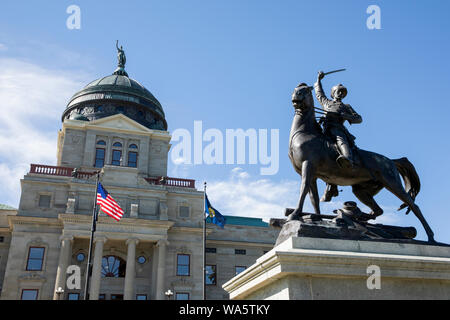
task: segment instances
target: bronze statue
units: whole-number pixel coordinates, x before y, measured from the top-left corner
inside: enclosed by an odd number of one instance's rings
[[[352,186],[352,191],[358,199],[372,210],[367,216],[366,220],[374,219],[384,212],[372,198],[384,187],[398,197],[403,203],[400,208],[408,207],[407,214],[411,209],[420,221],[426,232],[429,242],[434,242],[434,234],[414,200],[420,189],[420,180],[412,163],[406,158],[392,160],[382,155],[372,152],[358,149],[357,157],[360,161],[355,161],[354,166],[341,166],[336,161],[341,155],[336,148],[332,139],[324,134],[315,117],[315,111],[312,88],[304,83],[300,83],[293,91],[292,98],[295,113],[291,128],[289,142],[289,157],[295,170],[302,178],[298,206],[288,217],[287,221],[300,220],[303,213],[303,204],[308,193],[316,213],[320,215],[320,205],[317,186],[317,178],[321,179],[331,185]],[[404,189],[400,177],[402,177],[405,183]],[[349,117],[345,119],[358,119],[354,114],[353,118]]]
[[[125,53],[123,49],[123,46],[120,46],[120,49],[118,45],[118,39],[116,42],[116,47],[118,52],[117,57],[118,55],[118,67],[120,68],[124,68],[126,63],[126,58]]]
[[[331,137],[336,141],[337,149],[340,154],[336,161],[342,166],[353,166],[354,162],[352,149],[355,147],[354,142],[355,137],[351,135],[344,125],[344,122],[347,121],[351,124],[358,124],[362,122],[362,117],[354,111],[351,106],[342,102],[342,100],[347,96],[347,89],[341,84],[334,86],[331,91],[332,100],[328,99],[324,93],[321,82],[325,74],[320,70],[317,81],[314,85],[316,96],[325,111],[325,116],[323,121],[324,131],[325,134]]]
[[[351,106],[342,102],[347,94],[347,89],[341,84],[334,86],[331,90],[331,94],[332,100],[328,99],[325,94],[322,87],[321,81],[326,74],[321,71],[319,71],[317,80],[314,86],[316,97],[322,106],[325,114],[318,123],[323,124],[323,132],[334,141],[336,147],[339,155],[336,161],[341,166],[353,166],[355,161],[353,154],[358,151],[354,142],[355,138],[347,129],[344,125],[344,122],[347,121],[351,124],[358,124],[362,122],[362,117],[354,111]],[[320,201],[328,202],[333,197],[338,196],[338,190],[336,185],[332,184],[327,184],[326,190]],[[344,69],[333,71],[327,74],[346,70]]]
[[[122,46],[121,45],[119,49],[118,43],[118,39],[116,42],[117,54],[118,61],[118,65],[116,69],[116,70],[112,73],[116,75],[127,76],[128,78],[128,75],[124,68],[125,68],[126,60],[125,52],[124,51]]]

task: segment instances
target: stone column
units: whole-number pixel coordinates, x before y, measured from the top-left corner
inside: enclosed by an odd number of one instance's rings
[[[156,245],[158,248],[158,264],[156,278],[157,276],[156,283],[156,299],[159,300],[164,300],[165,298],[165,294],[164,294],[167,288],[165,288],[165,284],[166,256],[166,247],[169,241],[165,240],[159,240]]]
[[[103,253],[104,242],[105,243],[107,239],[104,237],[99,237],[94,239],[95,243],[94,258],[93,263],[92,274],[90,280],[90,291],[89,300],[98,300],[100,288],[101,280],[101,272]]]
[[[106,165],[110,165],[112,161],[112,138],[108,136],[107,138],[106,145],[105,156],[105,160],[104,164]]]
[[[135,271],[136,261],[136,246],[139,241],[133,238],[126,241],[127,247],[128,245],[127,254],[126,271],[125,275],[124,296],[124,300],[135,300],[135,275],[136,269]]]
[[[66,288],[66,275],[67,268],[71,261],[72,250],[72,246],[73,236],[61,236],[60,241],[61,239],[61,246],[56,278],[53,298],[54,300],[63,299],[64,293],[60,296],[55,292],[60,286],[64,291]]]
[[[129,140],[127,139],[125,140],[124,141],[122,153],[123,163],[122,165],[126,167],[128,166],[128,152]]]

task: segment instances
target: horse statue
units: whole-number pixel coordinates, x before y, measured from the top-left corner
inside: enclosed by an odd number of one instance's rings
[[[332,140],[323,134],[322,129],[316,120],[312,87],[302,82],[293,90],[292,99],[295,113],[290,132],[289,143],[289,157],[295,170],[302,177],[298,207],[288,216],[287,221],[299,220],[302,215],[305,198],[308,193],[316,214],[320,214],[319,196],[317,186],[317,178],[321,179],[327,183],[344,186],[352,186],[352,191],[358,199],[372,210],[368,215],[369,219],[374,219],[384,212],[375,201],[374,197],[381,189],[385,188],[399,198],[403,203],[399,210],[408,207],[406,214],[412,211],[420,221],[426,232],[429,242],[435,243],[434,234],[419,208],[414,202],[416,196],[420,190],[420,180],[412,163],[406,158],[402,158],[393,160],[376,153],[359,149],[355,157],[359,157],[358,165],[351,167],[342,167],[336,161],[339,155]],[[404,188],[400,176],[404,180],[405,186]]]

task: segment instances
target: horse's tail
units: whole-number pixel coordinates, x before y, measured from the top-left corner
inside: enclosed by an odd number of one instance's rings
[[[420,190],[421,182],[420,184],[420,179],[415,168],[411,162],[405,157],[401,158],[392,160],[395,164],[399,172],[403,179],[405,184],[405,189],[406,191],[414,201]],[[398,210],[401,210],[408,207],[406,214],[410,212],[411,208],[405,203],[403,203]]]

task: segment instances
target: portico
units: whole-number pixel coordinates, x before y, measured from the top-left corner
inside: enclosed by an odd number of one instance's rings
[[[123,218],[119,224],[108,217],[100,216],[94,238],[93,259],[93,265],[92,274],[90,278],[89,295],[89,300],[98,300],[105,291],[111,294],[122,295],[124,300],[136,300],[136,279],[139,274],[139,282],[144,288],[138,293],[145,296],[149,299],[164,299],[166,250],[167,240],[167,232],[174,223],[170,221],[148,220],[144,221],[130,218]],[[59,287],[65,288],[66,274],[59,270],[64,270],[74,262],[72,257],[85,250],[80,251],[78,247],[85,246],[90,235],[90,217],[86,215],[62,214],[58,217],[61,221],[63,226],[58,270],[55,283],[55,290]],[[126,265],[124,274],[114,273],[115,269],[108,273],[108,263],[106,257],[117,257]],[[79,264],[82,269],[82,284],[86,278],[86,266],[87,254],[86,259]],[[151,264],[145,268],[136,263],[138,255],[147,261],[141,262]],[[109,283],[103,290],[102,283]],[[53,299],[58,299],[56,292]],[[72,243],[79,244],[72,247]],[[119,267],[117,263],[112,267]],[[81,289],[80,294],[84,295]],[[156,272],[152,271],[156,268]]]

